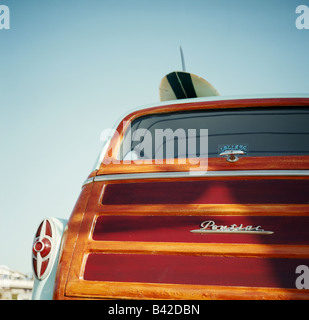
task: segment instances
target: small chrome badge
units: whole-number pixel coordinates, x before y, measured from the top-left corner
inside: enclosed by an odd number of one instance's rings
[[[228,162],[235,162],[239,160],[238,154],[239,155],[245,155],[248,151],[248,146],[243,144],[239,144],[241,145],[228,145],[220,146],[219,149],[219,155],[222,156],[226,156]]]
[[[193,233],[206,234],[212,234],[216,233],[227,234],[258,234],[269,235],[275,233],[272,231],[266,231],[260,226],[258,226],[254,227],[250,225],[246,226],[243,226],[243,224],[237,225],[238,224],[233,224],[229,226],[225,225],[216,225],[214,221],[210,220],[208,220],[201,223],[201,228],[199,229],[189,231]]]

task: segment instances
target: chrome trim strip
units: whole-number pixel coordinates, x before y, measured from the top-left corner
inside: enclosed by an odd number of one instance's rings
[[[94,178],[90,178],[86,179],[82,185],[82,187],[83,187],[88,184],[94,182]]]
[[[234,177],[257,176],[309,176],[309,170],[240,170],[234,171],[206,171],[178,172],[164,172],[144,173],[122,174],[102,175],[87,179],[83,184],[83,186],[90,183],[97,181],[131,180],[140,179],[177,178],[202,177]]]

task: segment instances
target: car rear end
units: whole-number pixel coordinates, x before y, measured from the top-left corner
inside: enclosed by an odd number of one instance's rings
[[[54,299],[309,299],[306,275],[301,266],[309,266],[309,125],[309,98],[277,98],[192,100],[182,103],[164,105],[132,113],[120,124],[107,152],[100,165],[87,179],[69,221],[63,237],[54,292]],[[144,149],[135,160],[128,158],[123,146],[129,128],[134,133],[139,128],[147,129],[154,136],[154,129],[171,128],[173,132],[185,125],[186,129],[207,130],[208,155],[202,154],[201,135],[196,140],[197,151],[194,162],[191,154],[174,157],[173,161],[165,157],[156,159],[156,147],[146,157]],[[138,150],[137,139],[130,142],[129,152]],[[236,150],[239,154],[237,160],[231,156]]]

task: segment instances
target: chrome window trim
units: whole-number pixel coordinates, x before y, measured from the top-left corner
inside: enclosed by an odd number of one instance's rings
[[[103,175],[97,176],[93,178],[88,178],[83,184],[83,186],[90,183],[95,182],[106,181],[125,180],[148,179],[180,178],[209,177],[235,177],[258,176],[309,176],[309,170],[240,170],[234,171],[201,171],[179,172],[163,172],[143,173],[117,174]]]

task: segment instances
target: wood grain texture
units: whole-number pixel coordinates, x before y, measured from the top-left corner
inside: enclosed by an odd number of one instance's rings
[[[70,269],[72,256],[74,252],[74,248],[77,240],[79,236],[79,231],[80,227],[87,205],[88,201],[93,185],[89,184],[83,188],[73,210],[64,233],[61,246],[57,271],[54,289],[54,299],[63,299],[65,296],[65,289],[68,273]]]
[[[155,254],[195,255],[200,256],[222,256],[253,257],[286,258],[309,259],[309,245],[272,245],[272,246],[260,244],[230,244],[222,243],[204,244],[180,243],[170,243],[158,242],[154,243],[148,242],[140,242],[130,241],[125,243],[120,241],[105,241],[103,244],[95,241],[89,241],[87,248],[87,252],[102,252],[102,247],[104,247],[104,253],[121,253],[144,254],[150,253]]]
[[[225,158],[210,158],[206,161],[205,159],[186,159],[186,164],[168,163],[165,159],[163,164],[156,164],[154,160],[149,160],[143,162],[142,160],[136,161],[129,164],[117,163],[111,163],[107,165],[102,164],[97,175],[138,173],[149,172],[176,172],[199,171],[213,171],[246,170],[308,170],[309,166],[309,160],[308,156],[291,156],[287,157],[283,156],[272,156],[270,157],[252,157],[248,158],[244,157],[238,161],[233,163],[231,162],[227,162]],[[199,163],[193,165],[191,163]]]
[[[98,218],[106,216],[121,218],[174,217],[195,217],[203,219],[207,218],[231,221],[235,218],[240,223],[252,220],[256,223],[268,220],[277,221],[279,230],[283,221],[292,221],[297,228],[302,218],[304,224],[309,216],[309,204],[307,200],[290,203],[289,196],[281,201],[266,201],[270,195],[265,196],[261,202],[240,201],[195,203],[175,200],[173,204],[167,201],[152,203],[145,201],[126,202],[121,204],[112,200],[109,204],[103,203],[106,187],[122,183],[124,187],[121,192],[127,196],[128,190],[138,182],[142,187],[149,179],[127,180],[118,181],[100,181],[89,183],[83,188],[69,221],[68,228],[65,232],[57,274],[54,295],[54,299],[273,299],[309,299],[309,290],[299,290],[292,288],[296,270],[291,270],[290,288],[258,286],[253,283],[245,285],[232,283],[224,286],[220,282],[209,284],[187,283],[157,283],[126,281],[112,281],[104,280],[94,262],[95,273],[91,275],[91,269],[87,270],[89,279],[96,276],[102,281],[85,280],[84,276],[89,257],[97,256],[104,266],[103,255],[117,256],[113,263],[121,263],[121,257],[132,258],[130,268],[134,273],[134,257],[151,256],[154,261],[160,256],[165,261],[175,258],[185,262],[187,256],[192,260],[195,256],[198,261],[219,261],[223,272],[224,259],[236,259],[235,261],[252,261],[265,262],[261,268],[250,264],[257,274],[263,278],[263,270],[267,270],[268,283],[272,285],[277,273],[280,272],[280,262],[293,266],[307,262],[309,258],[308,235],[303,232],[297,242],[290,241],[291,236],[296,230],[281,237],[281,243],[262,242],[263,240],[251,243],[230,241],[223,243],[220,235],[213,241],[192,242],[179,240],[158,241],[154,238],[146,241],[137,238],[133,241],[119,238],[104,240],[105,228],[101,229],[102,237],[95,240],[94,233]],[[290,157],[244,157],[234,163],[228,163],[225,159],[213,158],[208,161],[202,160],[194,169],[188,160],[186,164],[155,164],[151,162],[143,164],[101,164],[99,170],[91,173],[89,177],[118,173],[162,172],[198,170],[220,171],[234,170],[309,170],[309,156],[292,156]],[[309,106],[309,99],[259,99],[204,102],[169,105],[137,111],[127,116],[117,129],[121,138],[128,122],[143,115],[190,110],[240,108],[282,106]],[[295,177],[281,176],[271,177],[232,177],[233,183],[248,181],[257,181],[261,185],[272,179],[280,188],[280,182],[291,181],[291,185],[305,185],[308,181],[308,177]],[[227,177],[197,177],[199,178],[151,179],[152,182],[164,183],[169,182],[185,183],[189,181],[193,185],[199,181],[218,182],[222,185],[232,179]],[[116,136],[111,140],[112,159],[116,159],[120,141]],[[194,274],[194,265],[185,267]],[[169,225],[169,232],[173,234],[173,228]],[[213,270],[219,277],[220,270]],[[250,268],[246,272],[250,280]],[[181,276],[173,282],[181,282]],[[167,187],[164,191],[168,196],[169,191]],[[142,197],[143,188],[138,191]],[[307,190],[297,190],[306,194]],[[114,270],[108,270],[112,276]],[[142,267],[140,271],[146,274]],[[293,188],[288,192],[294,192]],[[116,195],[121,198],[121,194]]]
[[[89,281],[83,280],[88,255],[92,253],[137,254],[224,257],[239,257],[273,259],[289,259],[301,261],[309,258],[309,246],[304,244],[290,245],[288,237],[285,244],[274,244],[270,245],[261,243],[257,244],[239,243],[191,243],[127,241],[94,241],[92,237],[98,217],[107,216],[123,217],[134,216],[139,217],[172,216],[205,217],[205,215],[214,219],[218,217],[231,219],[245,217],[246,221],[252,217],[256,219],[272,217],[280,219],[280,215],[291,219],[301,217],[309,217],[309,205],[305,204],[299,205],[256,204],[241,205],[237,204],[227,205],[222,204],[186,205],[103,205],[102,200],[106,182],[96,182],[87,186],[88,189],[92,185],[91,196],[86,206],[86,194],[91,191],[86,189],[78,202],[72,218],[71,240],[67,242],[62,255],[55,293],[56,299],[109,298],[159,299],[165,298],[172,299],[270,299],[309,299],[308,290],[299,290],[283,288],[264,288],[233,286],[208,286],[172,284],[131,283],[130,286],[121,282],[116,283],[107,281]],[[110,180],[111,185],[116,182]],[[84,214],[79,210],[85,210]]]
[[[221,286],[176,285],[166,284],[133,283],[115,282],[106,282],[102,283],[95,281],[84,281],[76,279],[68,284],[67,291],[70,295],[62,299],[103,299],[129,299],[150,299],[195,300],[284,300],[308,300],[308,290],[288,289],[268,288]],[[76,288],[80,289],[76,293]]]

